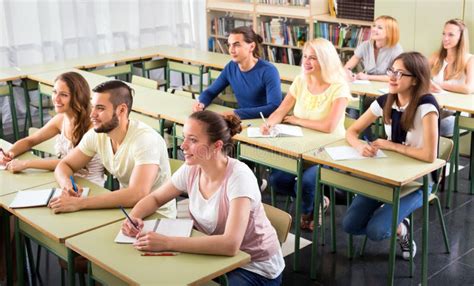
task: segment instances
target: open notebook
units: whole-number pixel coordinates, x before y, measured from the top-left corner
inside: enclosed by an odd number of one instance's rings
[[[360,154],[356,149],[350,146],[339,146],[337,147],[326,147],[325,149],[326,151],[332,159],[336,161],[341,160],[354,160],[367,159],[371,157],[365,157]],[[383,153],[383,151],[379,149],[377,152],[376,156],[372,158],[383,158],[387,157],[385,153]]]
[[[190,219],[172,219],[165,218],[161,219],[145,220],[144,225],[142,232],[148,232],[153,231],[160,234],[167,236],[174,237],[190,237],[193,225],[193,221]],[[122,233],[121,229],[114,240],[117,244],[118,243],[130,244],[136,241],[136,237],[130,237]]]
[[[292,125],[282,124],[276,124],[272,129],[270,133],[271,134],[266,135],[262,134],[259,127],[251,127],[247,128],[247,136],[251,138],[266,137],[264,138],[273,137],[302,137],[303,133],[301,127]]]
[[[59,197],[61,194],[62,190],[58,188],[50,188],[52,189],[32,190],[26,190],[17,192],[14,200],[10,203],[9,208],[23,208],[34,207],[47,206],[52,198]],[[83,188],[83,193],[82,191],[81,197],[87,197],[89,193],[89,188]]]

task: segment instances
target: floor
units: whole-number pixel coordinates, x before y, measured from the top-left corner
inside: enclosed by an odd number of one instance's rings
[[[329,231],[326,231],[326,245],[319,245],[319,255],[320,259],[317,266],[317,280],[311,280],[309,276],[310,270],[311,248],[311,232],[302,232],[303,238],[309,239],[301,251],[301,269],[297,272],[292,271],[293,255],[289,254],[284,258],[287,266],[283,274],[283,285],[386,285],[388,266],[388,255],[389,245],[388,241],[380,242],[368,242],[363,257],[357,254],[353,259],[349,259],[346,254],[347,248],[347,236],[342,230],[340,225],[346,206],[336,206],[337,252],[333,254],[330,249],[330,242]],[[430,206],[429,246],[430,250],[429,255],[428,281],[429,285],[474,285],[474,196],[468,195],[468,168],[464,168],[460,171],[459,192],[454,193],[452,209],[445,209],[445,194],[440,194],[445,220],[447,225],[451,249],[449,255],[445,252],[442,234],[435,207]],[[43,285],[61,285],[60,270],[56,256],[41,251],[40,273]],[[415,277],[408,277],[408,263],[398,256],[396,260],[395,285],[419,285],[421,278],[421,255],[417,255],[415,259]],[[421,253],[421,209],[415,213],[415,240]],[[356,253],[360,248],[362,238],[356,236],[354,243]],[[269,202],[270,198],[269,193],[263,192],[263,202]],[[461,158],[460,165],[465,166],[469,164],[466,158]],[[283,208],[283,198],[278,198],[278,205]],[[288,242],[284,247],[291,247],[292,243]],[[36,253],[36,246],[33,244],[33,252]],[[285,252],[291,252],[288,248]]]

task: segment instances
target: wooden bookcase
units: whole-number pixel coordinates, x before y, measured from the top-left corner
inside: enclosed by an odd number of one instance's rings
[[[347,54],[351,55],[358,42],[348,45],[340,43],[333,37],[336,29],[330,30],[328,28],[338,26],[345,29],[356,30],[366,27],[370,29],[371,22],[337,18],[329,15],[328,0],[323,0],[289,1],[294,3],[302,3],[302,5],[278,4],[268,4],[272,3],[283,3],[288,1],[266,0],[207,0],[206,4],[207,14],[207,23],[208,49],[216,52],[227,53],[226,38],[231,28],[243,25],[251,25],[256,32],[261,35],[264,40],[263,45],[264,58],[273,61],[299,65],[304,42],[319,36],[332,40],[342,57],[347,57]],[[328,27],[323,31],[321,27]]]

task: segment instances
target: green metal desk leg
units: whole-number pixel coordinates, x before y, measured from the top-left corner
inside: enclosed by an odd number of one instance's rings
[[[336,251],[336,240],[335,221],[335,192],[334,187],[330,187],[330,210],[331,230],[331,250],[334,254]]]
[[[447,197],[446,208],[450,208],[452,200],[452,194],[453,190],[456,191],[457,187],[457,177],[458,171],[457,166],[457,162],[459,154],[458,155],[459,129],[459,120],[460,112],[456,112],[455,117],[454,129],[453,134],[453,139],[454,143],[453,150],[450,160],[450,168],[448,180],[448,190]]]
[[[395,187],[393,190],[393,198],[392,219],[392,223],[390,243],[389,266],[389,270],[388,281],[387,285],[394,285],[395,260],[396,248],[396,243],[398,223],[399,210],[400,198],[400,187]]]
[[[9,286],[13,285],[13,267],[12,262],[13,262],[11,249],[10,225],[10,213],[5,210],[0,210],[1,214],[2,228],[4,229],[5,251],[6,268],[7,272],[6,277],[7,281],[7,285]]]
[[[458,190],[459,162],[459,151],[460,133],[459,122],[460,112],[456,112],[455,124],[455,128],[454,132],[456,132],[454,143],[455,153],[455,158],[454,156],[455,164],[454,183],[454,192],[457,192]]]
[[[16,112],[16,107],[14,97],[13,89],[13,85],[11,81],[7,83],[8,84],[10,92],[10,104],[11,114],[12,124],[14,135],[15,140],[18,140],[19,138],[18,120]]]
[[[423,218],[422,241],[422,285],[427,285],[428,263],[428,240],[429,218],[429,204],[428,197],[429,199],[428,184],[429,186],[428,179],[428,175],[423,176]]]
[[[89,260],[87,263],[88,279],[88,283],[87,285],[91,286],[95,285],[94,282],[95,282],[93,278],[92,268],[92,264]]]
[[[173,159],[177,159],[178,146],[177,141],[176,127],[176,123],[173,124],[172,139],[172,146],[173,144],[172,150],[173,148],[172,153]],[[161,123],[161,127],[162,125],[164,129],[164,120]]]
[[[67,247],[68,266],[67,264],[68,272],[68,276],[69,286],[74,286],[75,284],[75,265],[74,261],[76,256],[76,253],[72,250],[68,248]]]
[[[470,167],[469,165],[470,173],[470,194],[473,195],[474,195],[474,182],[473,184],[474,176],[474,167],[473,169],[474,161],[474,131],[471,131],[471,136],[470,155]]]
[[[17,253],[16,252],[17,258],[17,282],[19,286],[25,285],[24,276],[24,257],[25,255],[24,246],[21,233],[20,234],[19,223],[19,219],[15,217],[15,231],[14,229],[15,237],[15,241]]]
[[[353,252],[354,254],[353,247],[353,236],[354,235],[350,234],[348,236],[348,244],[347,255],[349,259],[352,259],[353,257]],[[352,203],[352,201],[354,196],[352,193],[348,192],[347,193],[347,208],[349,208]]]
[[[312,280],[316,279],[316,262],[318,243],[317,244],[318,238],[319,227],[315,227],[313,231],[313,236],[312,241],[313,239],[312,247],[310,276]],[[320,177],[320,165],[316,165],[315,191],[314,198],[314,204],[315,206],[319,206],[321,199],[321,195],[320,197],[321,192]],[[318,221],[319,217],[319,207],[315,207],[313,213],[313,221]]]
[[[302,184],[303,162],[302,158],[298,158],[297,163],[297,188],[296,201],[295,234],[295,244],[294,263],[293,268],[295,272],[299,269],[300,255],[300,238],[301,234],[300,223],[301,214],[302,188]]]

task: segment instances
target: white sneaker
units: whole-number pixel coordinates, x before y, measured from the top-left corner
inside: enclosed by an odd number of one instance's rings
[[[260,186],[260,191],[262,192],[266,190],[268,183],[266,179],[262,179],[262,182]]]
[[[409,260],[410,258],[410,231],[409,233],[410,226],[410,222],[408,218],[405,218],[402,222],[402,223],[406,228],[406,233],[407,234],[398,236],[399,243],[402,251],[402,256],[404,260]],[[412,254],[413,252],[413,258],[415,257],[416,253],[416,244],[414,240],[413,243],[413,249]]]

